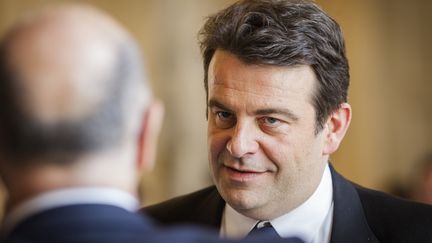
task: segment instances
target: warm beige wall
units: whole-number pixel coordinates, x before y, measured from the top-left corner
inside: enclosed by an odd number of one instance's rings
[[[348,177],[363,185],[384,189],[390,179],[404,179],[415,159],[422,154],[432,150],[432,95],[432,84],[427,72],[431,69],[432,51],[432,30],[431,1],[407,0],[319,0],[320,4],[340,23],[346,36],[352,79],[350,98],[354,111],[352,126],[340,150],[332,157],[336,168]],[[148,66],[148,71],[157,95],[166,103],[167,118],[164,124],[159,153],[158,165],[153,173],[145,176],[143,185],[147,201],[152,202],[197,189],[210,182],[207,169],[205,105],[202,81],[202,70],[196,35],[206,16],[233,1],[211,0],[93,0],[85,1],[107,10],[121,21],[137,38],[143,47]],[[14,18],[25,10],[51,2],[65,2],[60,0],[0,0],[0,32],[10,25]]]

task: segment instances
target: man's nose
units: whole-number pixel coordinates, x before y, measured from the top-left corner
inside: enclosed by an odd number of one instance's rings
[[[240,124],[238,123],[232,130],[231,138],[229,140],[226,145],[227,149],[234,158],[239,158],[256,153],[259,148],[259,143],[258,143],[255,129],[252,124]]]

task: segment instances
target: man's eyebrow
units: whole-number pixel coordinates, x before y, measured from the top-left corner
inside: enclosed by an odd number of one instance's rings
[[[230,109],[221,103],[213,99],[210,99],[208,103],[208,107],[211,108],[216,107],[226,111],[231,111],[231,109]]]
[[[295,121],[299,120],[299,117],[293,113],[288,109],[278,108],[269,108],[267,109],[260,109],[255,112],[256,115],[265,115],[276,114],[280,114],[288,118],[293,121]]]
[[[279,114],[284,116],[293,121],[298,121],[299,117],[293,113],[293,112],[288,109],[278,108],[267,108],[265,109],[260,109],[256,111],[255,110],[255,115],[264,115]],[[214,108],[215,107],[229,112],[233,111],[218,101],[214,100],[215,99],[210,99],[208,103],[208,107],[210,108]]]

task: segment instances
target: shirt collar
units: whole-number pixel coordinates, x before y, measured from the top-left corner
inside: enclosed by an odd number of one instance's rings
[[[277,218],[270,220],[270,222],[278,234],[282,237],[297,236],[308,242],[312,242],[317,236],[327,238],[329,237],[333,212],[333,193],[331,173],[328,164],[325,168],[321,181],[314,193],[301,205],[289,212]],[[226,237],[232,237],[236,238],[246,236],[258,221],[243,215],[234,210],[230,205],[226,204],[223,215],[221,224],[220,235]]]
[[[74,188],[69,188],[52,191],[41,194],[22,203],[10,211],[3,220],[2,233],[9,232],[19,223],[25,219],[37,213],[59,207],[81,204],[100,204],[116,206],[124,209],[128,211],[137,211],[139,207],[139,202],[134,196],[124,191],[117,189],[105,187],[78,187]]]

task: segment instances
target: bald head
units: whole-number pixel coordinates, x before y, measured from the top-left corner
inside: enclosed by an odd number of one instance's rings
[[[135,43],[124,29],[110,17],[88,6],[63,6],[45,9],[25,17],[6,34],[0,45],[0,135],[2,156],[19,161],[39,160],[56,161],[67,161],[80,154],[111,147],[135,138],[139,119],[149,95],[142,72],[142,65]]]

